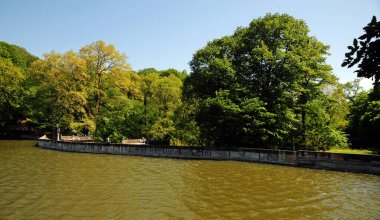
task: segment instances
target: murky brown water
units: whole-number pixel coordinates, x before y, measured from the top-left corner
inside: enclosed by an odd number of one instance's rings
[[[269,165],[237,162],[182,160],[110,155],[100,155],[60,152],[32,147],[35,142],[27,141],[0,141],[0,219],[177,219],[380,219],[380,176],[367,175],[304,169]]]

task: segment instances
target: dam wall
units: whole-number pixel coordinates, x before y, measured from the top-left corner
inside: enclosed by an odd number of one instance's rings
[[[62,141],[42,140],[38,140],[38,147],[62,151],[87,153],[102,154],[130,155],[137,156],[163,157],[167,158],[190,159],[221,160],[225,160],[268,163],[292,166],[341,171],[373,174],[380,175],[380,156],[374,155],[361,155],[323,152],[303,151],[270,150],[266,149],[240,148],[234,149],[210,147],[192,147],[172,146],[150,145],[145,145],[93,143],[86,143]]]

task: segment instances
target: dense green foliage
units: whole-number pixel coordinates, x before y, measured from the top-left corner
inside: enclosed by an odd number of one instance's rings
[[[339,126],[344,120],[344,115],[333,114],[333,109],[344,101],[336,97],[341,91],[335,77],[331,72],[331,67],[325,63],[328,47],[324,45],[313,37],[308,36],[309,29],[304,22],[287,15],[270,14],[262,18],[255,20],[246,28],[238,28],[232,36],[227,36],[210,42],[202,49],[196,52],[191,62],[192,73],[186,81],[184,92],[187,99],[200,99],[201,107],[196,118],[201,130],[201,136],[206,143],[221,146],[248,146],[269,148],[310,149],[325,149],[334,146],[347,146],[346,138]]]
[[[171,69],[161,71],[151,68],[133,71],[127,61],[126,55],[119,52],[112,45],[97,41],[81,48],[78,52],[70,51],[62,54],[53,52],[44,55],[43,59],[38,59],[19,47],[0,42],[0,123],[14,123],[22,121],[42,132],[51,132],[58,126],[64,134],[93,135],[98,142],[109,138],[114,142],[120,142],[124,139],[144,138],[167,142],[173,145],[202,145],[222,147],[248,147],[278,149],[294,149],[324,150],[349,147],[349,143],[345,130],[350,135],[350,139],[355,146],[368,147],[378,147],[380,128],[380,106],[376,84],[377,75],[369,75],[372,70],[365,59],[375,54],[370,48],[378,44],[371,39],[379,36],[373,28],[378,26],[375,18],[365,29],[367,34],[361,37],[361,49],[355,42],[344,64],[351,66],[362,60],[358,74],[369,77],[375,77],[375,89],[369,92],[362,92],[358,80],[344,85],[340,84],[327,63],[328,47],[309,34],[309,29],[305,23],[288,15],[269,14],[261,18],[253,20],[248,27],[240,27],[232,35],[211,41],[203,48],[195,52],[190,62],[191,74]],[[358,58],[352,58],[355,52]]]
[[[53,130],[56,126],[63,128],[65,133],[82,134],[92,133],[98,141],[102,141],[109,137],[112,141],[119,142],[123,139],[144,137],[154,139],[171,141],[176,130],[174,119],[175,111],[181,104],[182,82],[187,74],[173,69],[158,71],[152,68],[135,72],[131,70],[124,54],[120,54],[112,45],[108,45],[101,41],[97,41],[82,48],[78,53],[71,51],[64,54],[52,53],[46,54],[44,59],[34,62],[31,68],[31,80],[34,85],[33,89],[36,102],[35,111],[31,113],[30,118],[42,128]]]
[[[376,88],[380,86],[380,20],[379,23],[374,15],[371,22],[362,29],[366,32],[356,40],[356,37],[353,41],[353,46],[347,46],[350,51],[345,54],[346,58],[342,64],[342,66],[347,66],[350,68],[357,64],[358,64],[358,69],[354,72],[356,72],[358,77],[372,78],[374,81],[374,87]]]
[[[360,148],[364,148],[379,149],[380,137],[380,100],[372,100],[371,94],[374,92],[372,90],[368,92],[362,92],[357,94],[351,106],[350,113],[348,116],[349,122],[350,122],[347,131],[350,135],[351,141],[355,147]]]
[[[349,91],[355,91],[350,94],[354,94],[351,98],[350,114],[348,115],[349,123],[347,131],[353,146],[360,148],[368,148],[380,150],[380,69],[380,21],[379,23],[374,15],[371,21],[368,25],[363,28],[365,33],[357,39],[353,39],[353,46],[348,46],[349,52],[345,54],[346,58],[343,62],[341,66],[347,66],[350,68],[357,64],[358,69],[355,71],[358,77],[372,78],[374,80],[373,89],[368,92],[359,92],[357,85],[349,86]]]
[[[23,48],[3,42],[0,42],[0,120],[2,127],[15,126],[21,120],[27,119],[26,118],[27,113],[30,108],[29,103],[30,99],[28,88],[28,81],[26,80],[29,74],[28,69],[32,62],[38,59]]]
[[[0,57],[11,60],[14,66],[16,66],[20,68],[24,71],[26,71],[37,58],[24,49],[16,45],[12,45],[5,42],[0,42]]]

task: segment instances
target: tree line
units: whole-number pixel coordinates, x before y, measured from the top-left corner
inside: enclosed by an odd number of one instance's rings
[[[374,18],[364,29],[367,33],[359,38],[360,42],[355,39],[343,63],[350,67],[359,63],[358,77],[375,77],[374,89],[367,91],[361,90],[358,80],[341,85],[326,61],[329,47],[308,34],[309,29],[305,22],[284,14],[268,14],[264,17],[253,20],[248,27],[239,27],[232,35],[212,40],[203,48],[195,52],[190,62],[191,74],[173,69],[161,70],[150,68],[137,71],[132,70],[125,54],[119,52],[113,45],[98,41],[85,46],[78,51],[69,51],[63,54],[52,52],[39,59],[18,46],[0,42],[0,120],[2,126],[26,122],[42,133],[51,131],[58,126],[66,133],[82,135],[93,135],[97,141],[103,141],[109,137],[114,143],[129,138],[145,138],[168,142],[173,145],[204,145],[226,147],[253,147],[257,148],[327,150],[333,147],[355,147],[378,148],[380,129],[380,108],[378,82],[379,64],[369,63],[367,54],[378,55],[379,39],[379,22]]]

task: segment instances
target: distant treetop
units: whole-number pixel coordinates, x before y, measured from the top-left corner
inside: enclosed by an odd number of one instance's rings
[[[16,45],[9,44],[5,42],[0,41],[0,57],[8,59],[10,59],[14,65],[21,68],[25,70],[29,67],[30,67],[33,62],[38,59],[37,57],[31,54],[25,49]]]

